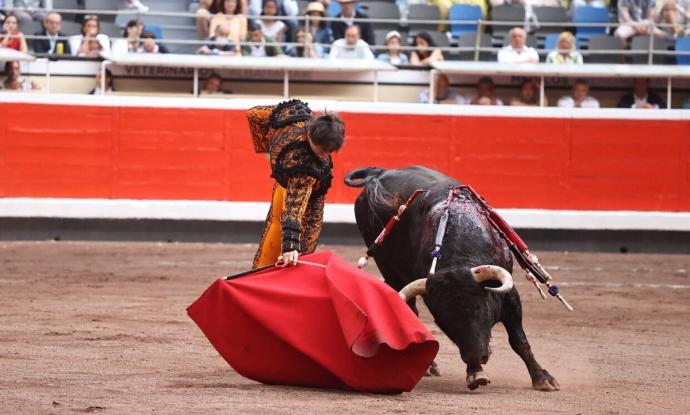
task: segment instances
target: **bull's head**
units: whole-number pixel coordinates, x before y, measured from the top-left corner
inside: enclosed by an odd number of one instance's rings
[[[496,293],[508,293],[513,287],[513,280],[511,274],[505,269],[501,267],[493,265],[482,265],[470,269],[475,282],[479,283],[487,281],[498,281],[502,284],[498,287],[484,287],[485,290]],[[427,278],[422,278],[412,282],[403,288],[399,293],[402,299],[407,302],[418,295],[423,295],[426,291],[426,286]]]

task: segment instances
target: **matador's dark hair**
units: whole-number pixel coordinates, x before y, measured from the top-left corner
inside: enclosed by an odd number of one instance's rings
[[[340,118],[334,113],[326,111],[325,114],[312,118],[307,127],[309,136],[312,142],[327,151],[332,152],[339,150],[342,146],[344,142],[345,130],[344,124]]]

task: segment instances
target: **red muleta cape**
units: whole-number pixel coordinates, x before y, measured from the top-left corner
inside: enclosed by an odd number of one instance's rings
[[[439,344],[394,290],[374,277],[342,260],[332,252],[319,252],[299,259],[327,265],[326,268],[300,264],[283,268],[272,268],[230,280],[218,279],[186,311],[201,329],[222,357],[241,375],[263,383],[349,389],[380,393],[399,393],[412,390],[423,376],[436,355]]]

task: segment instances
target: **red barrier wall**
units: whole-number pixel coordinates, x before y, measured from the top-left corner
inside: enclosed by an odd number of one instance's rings
[[[399,167],[417,163],[438,169],[476,187],[495,207],[565,209],[690,211],[690,122],[665,120],[611,120],[388,114],[340,113],[348,129],[346,145],[334,158],[337,179],[327,201],[333,203],[351,203],[360,190],[345,187],[340,178],[352,168],[363,166]],[[0,103],[0,197],[52,197],[268,201],[271,184],[268,165],[262,155],[253,154],[244,110],[76,106]]]

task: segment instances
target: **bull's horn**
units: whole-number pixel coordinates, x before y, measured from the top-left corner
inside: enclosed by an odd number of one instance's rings
[[[490,280],[496,280],[501,282],[501,287],[485,287],[485,290],[497,293],[505,293],[509,291],[513,288],[513,280],[511,274],[505,269],[501,267],[493,265],[482,265],[471,269],[475,282],[479,283]]]
[[[406,302],[410,300],[418,295],[423,295],[426,290],[426,286],[427,278],[424,278],[413,281],[400,290],[399,294],[402,299]]]

